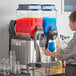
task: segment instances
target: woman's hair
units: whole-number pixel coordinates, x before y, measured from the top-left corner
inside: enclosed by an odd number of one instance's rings
[[[76,21],[76,11],[74,11],[70,14],[69,19],[74,22]]]

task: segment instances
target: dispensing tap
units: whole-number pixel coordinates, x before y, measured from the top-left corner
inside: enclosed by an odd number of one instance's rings
[[[55,40],[57,36],[58,33],[57,30],[55,30],[52,26],[51,29],[48,34],[46,41],[45,48],[46,50],[48,47],[48,41],[51,40]]]
[[[40,50],[39,46],[37,42],[38,36],[41,36],[39,35],[43,34],[43,30],[39,28],[41,27],[37,26],[36,29],[35,33],[34,34],[34,46],[36,53],[36,62],[41,62]],[[37,67],[39,67],[38,65]]]

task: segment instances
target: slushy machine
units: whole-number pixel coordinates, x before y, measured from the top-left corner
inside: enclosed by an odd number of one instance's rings
[[[16,9],[17,13],[17,18],[16,20],[12,20],[10,21],[9,30],[9,51],[12,50],[10,51],[15,51],[16,55],[16,61],[20,61],[20,64],[23,65],[30,67],[43,67],[41,66],[47,67],[59,65],[60,64],[51,57],[45,55],[44,52],[45,49],[48,49],[53,52],[56,52],[56,47],[55,40],[57,36],[58,32],[57,34],[57,30],[56,21],[57,23],[56,17],[57,11],[55,7],[55,5],[51,4],[50,5],[48,4],[41,5],[37,4],[19,4],[17,11]]]

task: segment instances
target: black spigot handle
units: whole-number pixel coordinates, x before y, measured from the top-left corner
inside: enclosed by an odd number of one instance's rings
[[[45,45],[45,49],[49,48],[48,47],[48,43],[49,39],[48,35],[46,41]]]
[[[48,42],[50,39],[53,40],[53,35],[49,34],[47,37],[45,45],[45,49],[49,48],[48,47]]]

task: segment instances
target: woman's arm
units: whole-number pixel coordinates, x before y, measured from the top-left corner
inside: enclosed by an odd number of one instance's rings
[[[57,52],[52,52],[48,50],[49,49],[44,50],[44,54],[48,56],[53,56],[51,57],[57,58],[61,60],[65,60],[65,61],[74,56],[75,54],[76,56],[76,38],[74,38],[69,42],[68,46],[63,50],[65,51],[59,51],[56,53]]]

